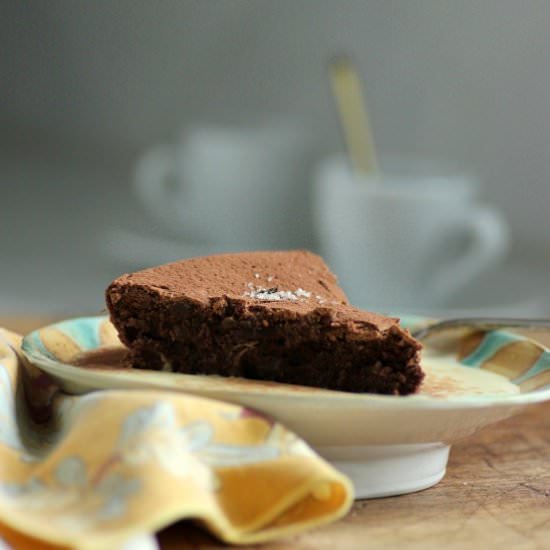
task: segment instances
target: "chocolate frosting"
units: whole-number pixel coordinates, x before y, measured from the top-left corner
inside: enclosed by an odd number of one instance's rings
[[[335,276],[320,257],[308,251],[253,252],[216,255],[179,261],[121,276],[112,283],[107,290],[108,300],[114,304],[125,288],[138,286],[158,294],[160,299],[189,300],[208,306],[219,300],[241,302],[246,307],[265,308],[294,312],[298,315],[310,313],[317,309],[331,310],[336,321],[360,325],[363,329],[367,326],[383,331],[396,325],[398,320],[358,309],[350,305]]]

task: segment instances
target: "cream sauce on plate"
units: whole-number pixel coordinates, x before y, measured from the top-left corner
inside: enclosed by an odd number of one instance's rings
[[[422,369],[427,373],[419,392],[422,395],[430,395],[436,397],[442,397],[474,395],[511,395],[520,393],[520,387],[501,375],[485,369],[464,367],[451,358],[425,357],[422,361]]]

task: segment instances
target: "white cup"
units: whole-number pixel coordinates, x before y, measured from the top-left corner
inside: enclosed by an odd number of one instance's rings
[[[310,138],[303,130],[289,123],[274,123],[261,126],[245,128],[204,126],[194,127],[185,132],[180,142],[174,145],[161,145],[147,152],[138,162],[135,173],[134,186],[137,196],[152,217],[178,235],[189,241],[214,244],[219,248],[253,249],[258,248],[281,248],[310,246],[312,237],[312,224],[310,215],[309,178],[312,148]]]
[[[483,271],[501,261],[509,248],[508,227],[497,209],[477,203],[479,188],[478,181],[464,174],[435,171],[421,163],[400,162],[389,165],[380,182],[354,175],[344,157],[335,157],[322,162],[315,176],[314,195],[314,222],[321,251],[336,274],[351,300],[357,306],[388,311],[418,311],[438,305],[471,282]]]

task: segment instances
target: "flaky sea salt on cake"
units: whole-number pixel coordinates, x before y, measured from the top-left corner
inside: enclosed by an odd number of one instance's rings
[[[134,367],[167,370],[186,373],[231,376],[313,386],[344,391],[406,394],[416,391],[424,376],[418,362],[420,346],[394,319],[352,307],[333,275],[320,257],[306,251],[256,252],[219,255],[185,260],[121,276],[108,287],[106,295],[111,318],[129,352],[129,360]]]

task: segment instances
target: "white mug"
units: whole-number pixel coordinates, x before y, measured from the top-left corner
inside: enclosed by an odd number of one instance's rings
[[[354,175],[344,157],[325,160],[317,171],[314,184],[314,221],[321,251],[339,278],[351,301],[358,306],[386,311],[420,311],[440,304],[471,282],[483,271],[504,258],[509,246],[508,228],[500,213],[492,207],[478,203],[479,182],[465,174],[439,173],[417,167],[407,171],[407,162],[401,162],[397,172],[388,169],[379,181]]]
[[[189,129],[178,144],[158,146],[145,154],[136,165],[134,188],[138,197],[151,216],[188,241],[214,244],[220,249],[288,248],[309,246],[312,239],[312,224],[310,214],[309,179],[312,145],[307,133],[290,123],[274,123],[250,128],[202,126]]]

